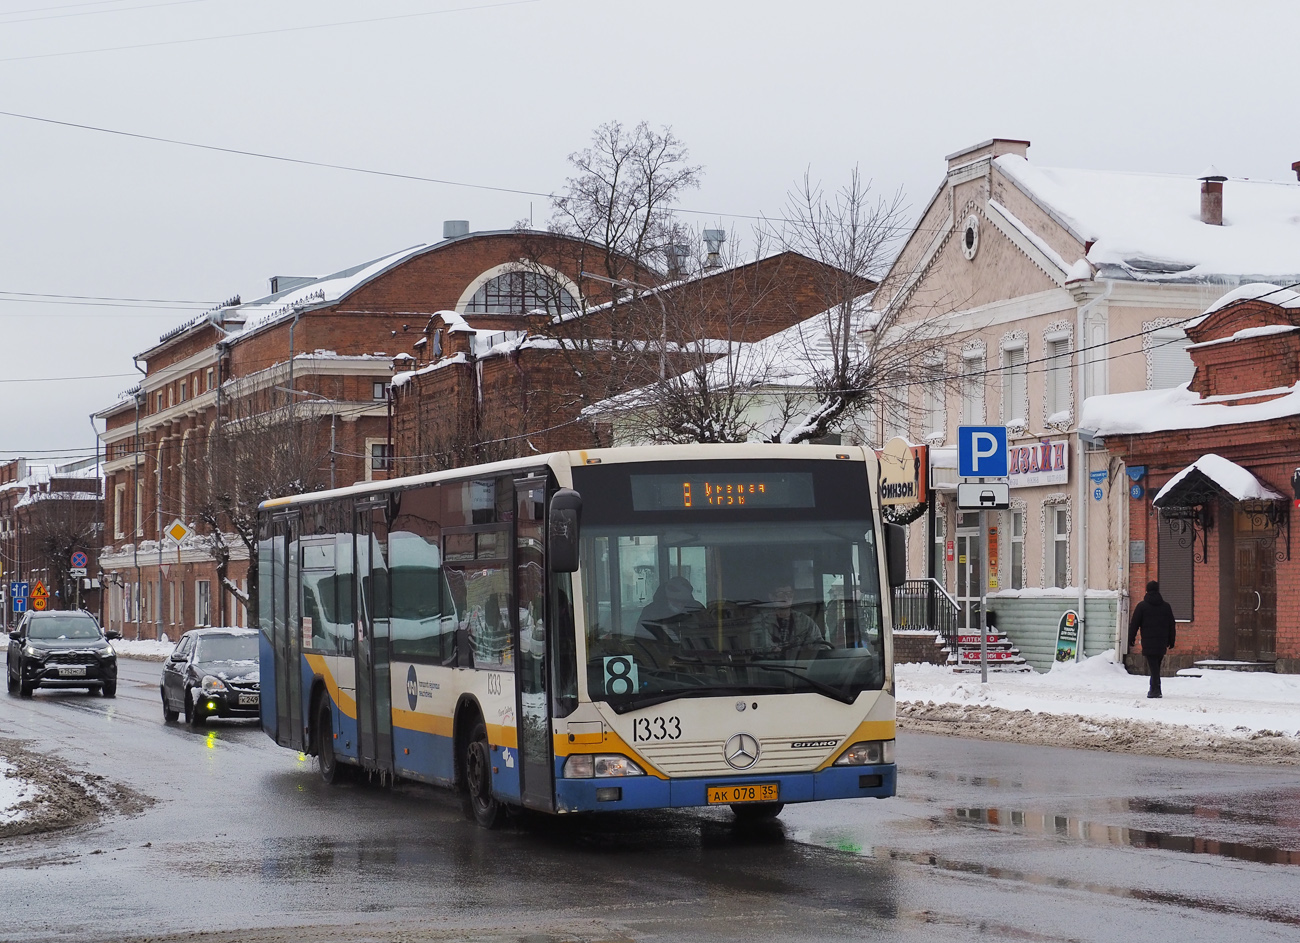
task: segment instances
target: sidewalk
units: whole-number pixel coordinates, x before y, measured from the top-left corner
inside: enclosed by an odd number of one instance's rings
[[[1099,721],[1123,720],[1179,726],[1241,736],[1263,734],[1300,740],[1300,675],[1186,669],[1177,676],[1162,678],[1163,698],[1147,699],[1147,677],[1128,674],[1111,650],[1076,663],[1057,664],[1047,673],[990,673],[988,684],[981,684],[979,673],[955,673],[951,668],[926,664],[906,664],[896,666],[896,695],[900,703],[976,706],[1043,715],[1075,715]]]

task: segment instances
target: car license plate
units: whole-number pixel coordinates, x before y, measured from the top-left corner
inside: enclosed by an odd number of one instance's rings
[[[86,668],[83,666],[75,667],[59,667],[58,672],[60,677],[86,677]]]
[[[708,804],[728,804],[750,802],[771,802],[778,801],[778,783],[762,783],[757,784],[718,786],[707,786]]]
[[[238,704],[241,706],[252,706],[259,705],[259,694],[240,694],[238,697]]]

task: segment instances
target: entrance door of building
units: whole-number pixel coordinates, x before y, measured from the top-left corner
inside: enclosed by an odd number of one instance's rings
[[[958,512],[956,535],[956,589],[955,598],[958,605],[958,628],[970,630],[977,629],[980,621],[980,607],[981,601],[980,584],[982,545],[982,535],[979,529],[979,512]]]
[[[1277,529],[1260,516],[1237,509],[1235,515],[1235,569],[1234,616],[1236,640],[1235,659],[1246,661],[1271,661],[1276,659],[1276,551]]]

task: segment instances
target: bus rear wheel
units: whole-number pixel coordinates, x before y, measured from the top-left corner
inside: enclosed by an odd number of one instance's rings
[[[769,821],[777,817],[783,809],[785,803],[777,802],[759,802],[757,803],[740,803],[731,805],[731,809],[738,823],[751,823]]]
[[[318,766],[323,781],[328,784],[337,784],[344,779],[344,771],[337,758],[334,748],[334,736],[332,728],[332,712],[329,697],[320,697],[317,706],[315,724]]]
[[[481,721],[474,726],[467,744],[464,762],[470,809],[476,822],[482,827],[490,829],[498,827],[504,818],[504,809],[501,803],[492,796],[491,754],[485,725]]]

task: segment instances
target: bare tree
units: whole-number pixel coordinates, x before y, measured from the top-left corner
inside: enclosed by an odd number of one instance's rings
[[[98,514],[101,507],[96,479],[94,491],[66,491],[53,488],[34,490],[28,495],[28,504],[21,509],[21,536],[26,548],[24,564],[29,571],[44,572],[49,580],[51,591],[58,593],[63,605],[70,608],[76,596],[74,581],[70,573],[72,553],[81,549],[91,556],[100,544],[101,522]]]
[[[825,263],[814,276],[814,289],[824,306],[803,334],[801,357],[808,371],[808,384],[783,396],[782,415],[769,437],[774,441],[797,442],[819,439],[869,410],[907,413],[911,390],[922,383],[949,383],[948,371],[935,366],[944,362],[956,338],[946,335],[931,318],[900,319],[900,308],[876,304],[870,289],[886,273],[909,226],[901,190],[890,196],[877,195],[855,167],[846,184],[829,195],[806,172],[800,184],[789,193],[784,218],[768,225],[783,247]]]
[[[215,421],[200,453],[201,470],[192,476],[192,505],[196,519],[207,525],[212,552],[216,562],[218,582],[227,594],[246,604],[257,596],[256,552],[258,540],[257,509],[261,502],[273,497],[309,492],[328,487],[329,425],[317,417],[305,417],[291,405],[272,406],[268,390],[227,404],[227,414]],[[250,562],[247,594],[229,577],[230,533],[247,549]]]

